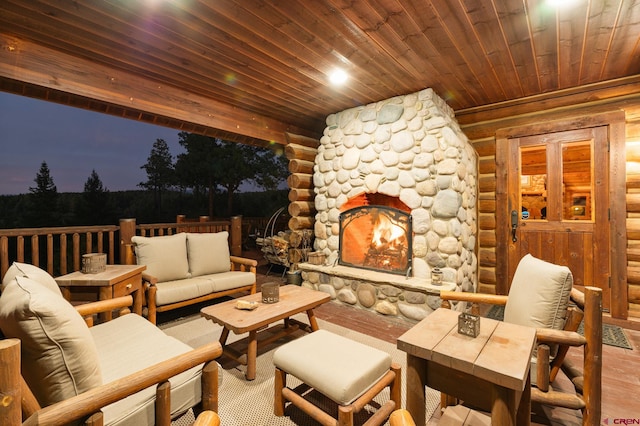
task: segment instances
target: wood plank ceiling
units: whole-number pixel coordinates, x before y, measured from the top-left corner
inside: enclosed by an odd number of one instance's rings
[[[33,96],[159,124],[207,133],[208,125],[233,140],[234,128],[176,118],[160,110],[100,100],[61,88],[55,71],[47,70],[47,63],[26,64],[27,51],[37,46],[61,57],[82,60],[155,83],[157,88],[175,88],[247,116],[256,117],[309,136],[321,136],[327,114],[431,87],[456,111],[640,74],[640,0],[576,0],[570,7],[554,9],[541,0],[117,0],[86,1],[54,0],[1,0],[0,5],[0,90]],[[348,72],[349,80],[341,87],[332,86],[327,77],[336,66]],[[23,69],[48,76],[40,79],[27,76]],[[259,135],[239,130],[237,135],[260,139]],[[89,84],[90,76],[76,76]],[[140,90],[130,98],[145,96]]]

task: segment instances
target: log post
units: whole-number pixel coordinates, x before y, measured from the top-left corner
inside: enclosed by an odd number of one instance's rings
[[[4,339],[0,341],[0,369],[3,373],[0,376],[0,424],[7,425],[19,425],[22,421],[21,398],[20,339]]]
[[[585,286],[584,327],[584,334],[587,342],[584,348],[584,376],[583,397],[586,403],[586,406],[583,413],[583,425],[599,425],[601,417],[602,385],[601,383],[602,369],[602,290],[598,288]]]
[[[230,239],[230,249],[231,255],[236,256],[242,256],[242,216],[231,216]]]
[[[120,231],[120,264],[127,264],[127,256],[126,245],[131,245],[131,238],[135,236],[136,226],[136,221],[133,217],[128,219],[120,219],[119,223]]]

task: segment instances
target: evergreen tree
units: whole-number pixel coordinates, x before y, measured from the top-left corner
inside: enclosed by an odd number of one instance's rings
[[[176,164],[176,169],[178,180],[184,188],[191,188],[196,192],[204,190],[208,191],[209,199],[209,216],[213,217],[214,208],[213,201],[215,190],[219,186],[227,190],[227,216],[234,215],[233,204],[234,195],[243,183],[252,183],[265,189],[275,189],[287,176],[287,162],[285,158],[277,155],[269,149],[250,146],[185,132],[180,132],[179,137],[179,143],[184,147],[186,152],[179,155]]]
[[[37,227],[58,225],[57,203],[58,195],[57,188],[50,173],[47,163],[43,160],[34,180],[37,186],[29,188],[29,209],[27,213],[28,225]]]
[[[167,143],[162,139],[157,139],[154,143],[150,154],[145,165],[141,166],[147,173],[148,180],[137,185],[154,193],[155,210],[161,210],[162,204],[162,194],[175,184],[175,172],[170,151]]]
[[[94,169],[84,185],[84,189],[78,211],[78,224],[93,225],[111,224],[115,219],[112,213],[112,209],[110,205],[110,194],[107,188],[105,188],[98,174]]]

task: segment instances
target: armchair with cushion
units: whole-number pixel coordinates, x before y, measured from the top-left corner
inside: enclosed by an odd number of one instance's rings
[[[531,367],[531,401],[542,404],[582,410],[583,416],[583,425],[599,425],[601,413],[602,337],[602,290],[594,287],[585,287],[584,293],[574,288],[572,275],[568,267],[553,264],[536,258],[529,254],[521,259],[514,275],[508,296],[444,291],[440,295],[444,307],[451,307],[450,301],[467,302],[455,308],[461,310],[466,309],[466,303],[473,303],[472,312],[478,313],[478,304],[504,305],[504,321],[536,328],[537,345]],[[553,389],[551,385],[561,368],[575,386],[575,393],[561,392]],[[575,366],[564,358],[571,346],[584,348],[583,366]],[[584,336],[577,333],[578,327],[584,318]],[[443,396],[443,406],[455,403],[449,397]]]
[[[4,337],[0,336],[0,366],[3,372],[0,387],[3,403],[0,407],[0,424],[61,425],[78,421],[94,425],[167,425],[190,408],[217,411],[218,395],[218,364],[214,361],[222,352],[218,341],[195,349],[169,336],[139,315],[128,313],[132,302],[131,296],[80,305],[75,308],[64,299],[55,281],[44,271],[31,265],[14,263],[3,279],[0,297],[0,329]],[[118,310],[121,314],[114,320],[93,326],[93,318],[97,313]]]

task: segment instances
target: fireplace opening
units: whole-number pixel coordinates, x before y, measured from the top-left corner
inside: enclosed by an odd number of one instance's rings
[[[338,263],[342,265],[385,272],[402,275],[409,275],[411,271],[412,251],[412,223],[410,214],[396,208],[378,205],[367,205],[349,209],[340,214],[339,249]]]

